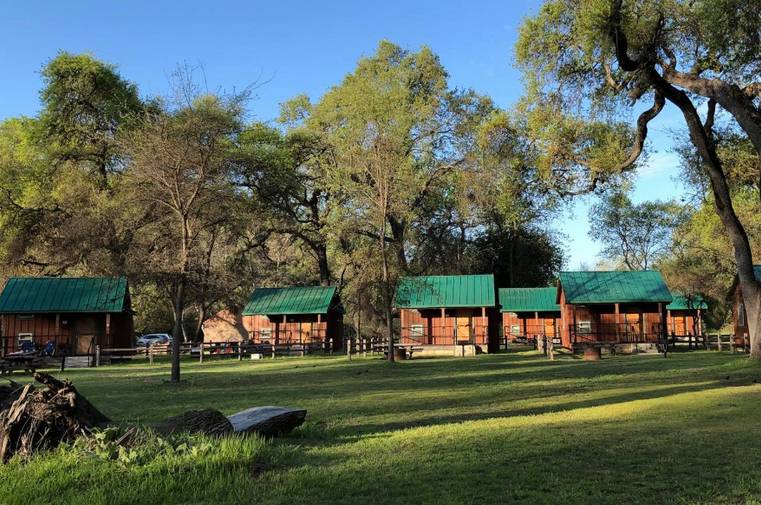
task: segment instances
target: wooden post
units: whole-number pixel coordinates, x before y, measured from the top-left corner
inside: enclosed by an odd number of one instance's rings
[[[328,343],[329,355],[332,356],[333,354],[333,341],[332,337],[328,339]],[[273,358],[274,356],[274,350],[273,352]]]
[[[734,334],[730,334],[729,337],[729,344],[730,352],[733,353],[734,353]]]
[[[441,326],[442,326],[440,338],[442,338],[443,339],[446,335],[446,309],[442,307],[440,310],[441,310]],[[452,335],[453,345],[457,343],[456,342],[454,336],[454,330]],[[435,343],[435,340],[434,342],[431,343]]]
[[[95,354],[95,367],[99,367],[100,365],[101,349],[100,345],[96,345]]]
[[[199,346],[199,363],[203,363],[204,351],[204,342],[202,341]]]
[[[615,303],[614,306],[614,317],[615,331],[616,341],[618,342],[620,339],[620,307],[619,303]]]
[[[111,319],[111,314],[107,313],[105,317],[105,342],[109,345],[111,345],[111,337],[110,333]]]
[[[152,365],[153,365],[154,361],[154,355],[152,347],[153,346],[149,346],[148,348],[149,364]]]
[[[238,357],[239,361],[242,361],[243,359],[243,343],[242,339],[239,343],[238,341]]]

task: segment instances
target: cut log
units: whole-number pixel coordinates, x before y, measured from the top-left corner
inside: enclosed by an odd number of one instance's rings
[[[232,432],[233,428],[229,420],[219,411],[212,409],[202,409],[189,411],[161,422],[155,426],[156,431],[164,435],[183,432],[194,433],[203,433],[208,435],[217,436]]]
[[[254,432],[266,437],[272,437],[287,433],[304,423],[307,412],[306,410],[272,406],[264,406],[247,409],[232,415],[227,418],[232,425],[234,431],[243,433]]]
[[[92,428],[107,424],[110,420],[99,411],[67,381],[60,381],[47,374],[35,373],[34,378],[46,387],[36,389],[32,384],[28,384],[19,392],[12,392],[13,402],[6,401],[3,409],[0,413],[0,461],[5,462],[15,454],[28,456],[39,450],[54,448],[61,443],[69,441],[83,433],[88,433]]]

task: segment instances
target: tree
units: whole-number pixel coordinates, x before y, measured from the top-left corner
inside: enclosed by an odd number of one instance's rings
[[[355,70],[314,105],[302,98],[288,108],[290,118],[299,117],[299,131],[319,139],[320,153],[309,162],[314,166],[319,163],[325,186],[334,202],[329,218],[345,268],[355,268],[361,261],[377,259],[378,265],[364,264],[365,273],[373,272],[378,274],[377,282],[361,282],[365,286],[379,286],[389,347],[389,359],[393,359],[392,310],[396,279],[407,270],[409,259],[415,252],[407,247],[413,242],[409,234],[425,225],[418,212],[440,197],[449,184],[448,180],[464,163],[474,127],[493,109],[490,101],[469,91],[453,91],[447,87],[447,75],[437,58],[427,47],[413,54],[385,40],[372,57],[362,59]],[[368,255],[368,241],[374,243],[375,255]],[[363,296],[366,300],[374,295],[366,292]]]
[[[328,227],[329,215],[334,206],[331,202],[321,158],[324,148],[318,137],[297,127],[285,135],[278,130],[260,123],[251,124],[241,135],[237,164],[239,168],[239,184],[251,192],[252,213],[261,217],[256,235],[263,236],[270,233],[286,234],[301,242],[313,256],[319,271],[320,284],[328,285],[334,280],[328,258]],[[284,106],[285,110],[296,105],[300,99],[295,99]]]
[[[717,109],[721,108],[729,114],[744,137],[761,153],[761,111],[759,107],[761,84],[756,81],[760,65],[761,39],[759,35],[761,4],[758,0],[657,1],[591,0],[553,0],[545,2],[539,14],[523,23],[516,54],[527,78],[526,108],[530,133],[544,141],[543,147],[557,147],[558,133],[571,132],[572,147],[545,150],[550,164],[570,176],[561,182],[585,182],[579,189],[590,192],[613,177],[633,169],[644,148],[649,124],[668,103],[674,105],[681,114],[710,184],[716,211],[732,243],[740,287],[745,299],[754,359],[761,358],[761,287],[753,273],[752,254],[747,234],[734,209],[724,161],[716,147],[715,128]],[[610,136],[616,129],[600,119],[610,119],[638,107],[640,111],[632,138],[623,143]],[[579,149],[604,156],[580,157],[573,151]],[[649,99],[652,104],[642,112],[639,102]],[[698,105],[706,104],[704,118],[700,117]]]
[[[679,205],[674,202],[649,201],[634,205],[624,193],[614,192],[592,207],[590,214],[590,237],[602,243],[603,247],[601,252],[609,258],[621,261],[630,270],[647,270],[660,259],[668,255],[672,244],[672,232],[679,224],[681,212]]]
[[[141,127],[124,136],[122,143],[129,162],[129,169],[125,174],[128,193],[133,203],[124,210],[146,205],[152,210],[153,220],[140,237],[139,252],[131,258],[138,263],[136,269],[152,276],[154,281],[169,287],[172,295],[174,319],[171,380],[177,383],[180,379],[180,346],[183,333],[183,320],[191,281],[200,268],[202,276],[210,246],[233,214],[231,207],[236,198],[230,175],[234,140],[241,127],[243,96],[223,97],[211,95],[193,97],[177,109],[149,113],[143,117]]]
[[[83,165],[96,176],[101,188],[109,187],[108,174],[120,167],[116,138],[125,121],[143,109],[143,104],[138,96],[137,87],[123,79],[112,66],[101,62],[89,55],[61,52],[43,68],[42,73],[45,86],[40,94],[43,106],[40,120],[44,129],[46,140],[50,142],[54,157],[60,162],[72,161]]]

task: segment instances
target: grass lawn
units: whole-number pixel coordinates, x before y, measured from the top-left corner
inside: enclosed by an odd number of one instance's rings
[[[198,451],[131,464],[83,456],[68,449],[0,467],[0,504],[42,503],[133,504],[213,503],[300,504],[469,504],[474,503],[577,504],[674,504],[761,503],[761,365],[749,363],[744,356],[704,351],[662,356],[622,356],[589,363],[567,357],[551,363],[530,351],[460,359],[415,360],[391,365],[378,359],[290,358],[252,362],[222,361],[184,364],[184,382],[178,385],[167,384],[168,366],[138,364],[69,371],[63,373],[112,419],[139,422],[157,420],[185,410],[210,406],[229,414],[254,405],[300,406],[308,409],[307,423],[288,436],[268,443],[254,437],[230,439]]]

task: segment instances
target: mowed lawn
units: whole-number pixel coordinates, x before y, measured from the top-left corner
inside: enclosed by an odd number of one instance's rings
[[[416,360],[389,364],[377,358],[347,361],[345,357],[287,358],[254,362],[220,361],[184,364],[182,385],[167,384],[168,365],[137,364],[68,371],[63,374],[115,421],[150,422],[193,408],[214,407],[228,414],[257,404],[308,408],[307,423],[286,437],[269,442],[254,438],[229,440],[199,456],[130,464],[56,451],[24,463],[17,461],[0,468],[0,504],[40,503],[135,504],[139,503],[374,504],[452,504],[493,503],[558,504],[718,504],[761,503],[761,367],[739,354],[697,352],[657,356],[620,356],[593,363],[567,357],[551,362],[530,351],[456,359]]]

